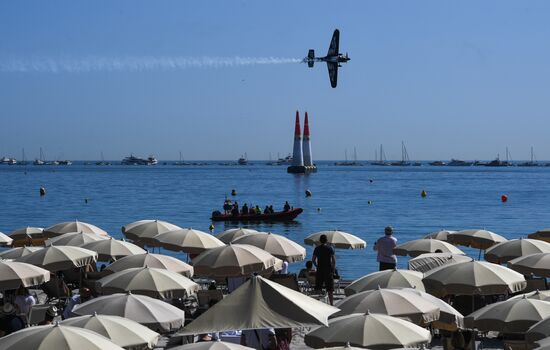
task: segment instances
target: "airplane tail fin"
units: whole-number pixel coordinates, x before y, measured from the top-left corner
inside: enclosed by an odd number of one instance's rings
[[[310,49],[308,52],[308,57],[307,55],[308,63],[308,67],[312,68],[314,66],[314,62],[315,54],[313,49]]]

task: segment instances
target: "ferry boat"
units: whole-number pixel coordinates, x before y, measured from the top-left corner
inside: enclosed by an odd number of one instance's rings
[[[150,155],[147,159],[143,159],[132,155],[131,156],[124,158],[121,163],[123,165],[154,165],[158,164],[158,160],[154,157]]]

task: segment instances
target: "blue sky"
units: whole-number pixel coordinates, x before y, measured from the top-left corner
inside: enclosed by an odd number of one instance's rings
[[[44,148],[47,158],[97,159],[102,150],[108,159],[119,159],[131,152],[138,155],[154,154],[161,159],[177,159],[180,150],[186,159],[236,159],[246,151],[250,159],[263,159],[292,151],[293,116],[296,109],[310,113],[314,159],[340,159],[355,146],[361,159],[370,159],[381,142],[389,158],[400,158],[400,141],[405,140],[411,159],[490,159],[510,148],[513,159],[527,159],[532,145],[538,159],[550,159],[549,119],[550,89],[550,3],[543,1],[431,1],[161,1],[0,1],[0,68],[0,115],[3,132],[0,141],[0,155],[20,156],[23,147],[29,159],[38,156],[39,146]],[[304,58],[309,48],[325,53],[334,27],[341,29],[341,52],[348,52],[352,60],[340,70],[339,87],[332,90],[324,64],[311,69],[299,63],[169,69],[66,71],[53,72],[45,70],[9,71],[6,64],[98,60],[151,59],[176,57],[180,59],[254,57]]]

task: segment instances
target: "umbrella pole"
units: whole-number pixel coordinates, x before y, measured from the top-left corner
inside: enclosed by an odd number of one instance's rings
[[[478,261],[482,260],[481,259],[481,253],[482,249],[480,248],[479,250]]]

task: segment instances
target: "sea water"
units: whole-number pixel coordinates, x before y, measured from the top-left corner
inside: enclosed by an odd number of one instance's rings
[[[258,206],[273,205],[276,210],[281,210],[285,201],[305,210],[293,223],[249,223],[242,226],[283,235],[301,244],[307,235],[318,231],[336,229],[352,233],[367,241],[367,248],[360,250],[336,250],[337,268],[342,278],[353,279],[377,270],[376,253],[372,248],[375,240],[382,235],[385,226],[392,225],[399,243],[419,238],[433,231],[444,229],[455,230],[477,228],[490,230],[509,238],[519,238],[550,225],[550,168],[436,167],[425,165],[419,167],[335,166],[330,162],[318,162],[318,173],[303,176],[287,174],[284,166],[268,166],[261,161],[245,166],[224,166],[212,161],[207,166],[179,166],[169,165],[143,166],[97,166],[76,163],[70,166],[0,166],[0,231],[6,233],[18,228],[28,226],[46,227],[62,221],[78,220],[95,224],[117,238],[122,238],[121,226],[144,218],[165,220],[182,227],[208,231],[212,210],[221,210],[225,198]],[[220,222],[215,224],[214,234],[239,225]],[[408,257],[398,257],[398,266],[406,269]],[[162,250],[163,253],[186,259],[185,254]],[[302,261],[290,265],[291,271],[299,270],[303,265]],[[477,258],[477,250],[466,249],[467,254]],[[48,191],[44,197],[39,196],[40,185]],[[503,194],[509,195],[506,203],[500,202]],[[308,198],[304,195],[307,188],[314,194]],[[421,190],[427,191],[427,198],[421,198]],[[307,255],[311,258],[312,248],[307,246]],[[232,189],[236,190],[237,196],[230,195]]]

